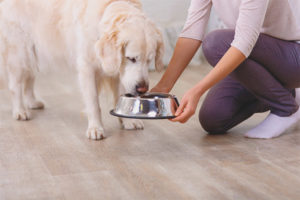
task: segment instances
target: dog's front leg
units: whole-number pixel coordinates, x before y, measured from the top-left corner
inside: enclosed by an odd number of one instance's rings
[[[79,69],[79,76],[80,84],[87,115],[88,117],[88,128],[86,134],[88,138],[96,140],[102,139],[105,137],[101,117],[101,112],[99,104],[98,93],[96,81],[96,76],[95,69],[91,69],[89,66],[85,66]]]

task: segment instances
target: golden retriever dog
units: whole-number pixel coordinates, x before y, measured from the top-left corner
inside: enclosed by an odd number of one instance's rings
[[[12,99],[13,117],[18,120],[28,120],[30,116],[29,109],[40,109],[44,107],[43,103],[35,98],[34,89],[34,73],[44,66],[54,67],[63,65],[76,67],[78,73],[79,81],[88,119],[88,128],[86,134],[88,138],[97,140],[105,137],[101,116],[101,111],[99,101],[99,93],[104,81],[108,81],[116,100],[121,93],[145,93],[148,89],[148,68],[151,62],[155,60],[156,69],[162,69],[163,43],[161,34],[155,26],[142,12],[140,2],[136,0],[2,0],[0,4],[0,64],[5,72]],[[143,129],[142,120],[120,119],[124,129]]]

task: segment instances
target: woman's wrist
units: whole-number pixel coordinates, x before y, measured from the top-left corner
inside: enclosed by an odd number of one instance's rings
[[[160,89],[158,90],[162,90],[160,91],[164,93],[169,93],[172,89],[172,87],[170,85],[163,83],[159,82],[155,87]]]
[[[164,84],[160,82],[158,82],[151,90],[151,92],[157,92],[164,93],[168,93],[170,92],[172,88],[171,88]]]
[[[192,89],[194,89],[195,95],[199,97],[200,98],[205,92],[206,91],[204,85],[203,87],[202,82],[200,82]]]

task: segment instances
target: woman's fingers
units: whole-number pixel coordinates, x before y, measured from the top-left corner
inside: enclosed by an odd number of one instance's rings
[[[180,105],[177,109],[175,113],[175,116],[179,116],[184,110],[187,104],[187,102],[184,98],[180,103]]]
[[[180,115],[170,121],[184,123],[188,121],[188,120],[194,113],[194,111],[190,109],[188,109],[188,108],[184,110]]]
[[[171,119],[170,120],[170,121],[177,122],[178,115],[179,117],[184,111],[185,107],[187,103],[184,99],[183,97],[182,101],[181,101],[179,106],[176,111],[174,115],[177,116],[175,118]]]
[[[184,99],[183,99],[180,105],[175,114],[176,118],[175,118],[170,121],[177,122],[185,123],[194,113],[193,109],[188,108],[188,101]]]
[[[159,89],[154,87],[154,88],[151,89],[150,92],[160,92],[160,90]]]
[[[200,95],[195,95],[195,91],[193,90],[189,90],[183,97],[180,103],[180,105],[175,114],[176,117],[170,121],[176,122],[180,122],[183,123],[187,122],[190,118],[190,117],[194,115],[198,103],[200,98]]]
[[[151,92],[158,92],[165,93],[169,93],[169,91],[166,86],[161,86],[157,85],[153,87],[150,91]]]

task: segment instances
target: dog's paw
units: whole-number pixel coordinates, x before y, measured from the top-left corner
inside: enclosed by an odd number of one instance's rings
[[[86,133],[87,138],[95,140],[101,140],[105,138],[105,136],[103,128],[99,127],[97,128],[93,127],[95,128],[88,128],[87,132]]]
[[[30,102],[27,103],[27,106],[28,108],[33,110],[38,109],[43,109],[44,107],[44,103],[40,101],[35,101],[37,100]]]
[[[30,118],[30,113],[28,111],[24,110],[14,110],[13,113],[13,118],[17,120],[24,121],[29,120]]]
[[[122,119],[121,122],[122,120],[122,125],[124,129],[129,130],[139,130],[144,128],[144,124],[143,121],[135,119]]]

